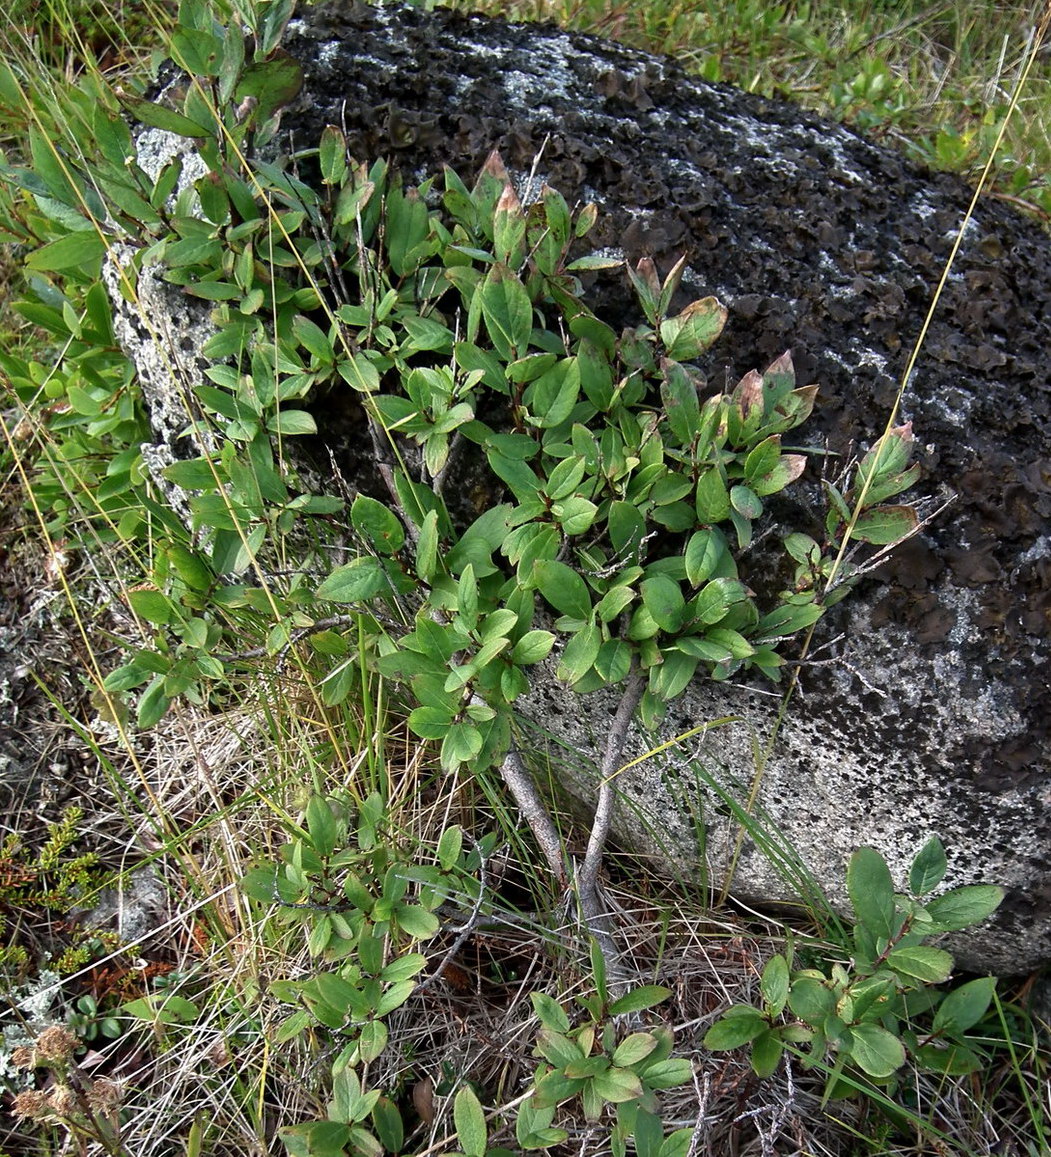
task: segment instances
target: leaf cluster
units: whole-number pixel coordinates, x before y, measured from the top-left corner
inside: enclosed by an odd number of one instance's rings
[[[906,1059],[925,1071],[955,1076],[976,1072],[987,1062],[986,1050],[969,1032],[984,1019],[995,994],[996,978],[978,978],[951,989],[943,988],[952,975],[953,958],[945,949],[928,943],[932,938],[979,924],[995,911],[1004,896],[1002,888],[988,885],[961,886],[932,897],[944,878],[948,861],[942,844],[935,836],[918,852],[910,868],[907,892],[897,892],[884,858],[870,847],[856,850],[848,866],[847,887],[855,918],[850,962],[796,968],[792,952],[772,957],[764,967],[760,987],[762,1006],[734,1005],[707,1031],[705,1046],[716,1051],[750,1046],[752,1067],[760,1077],[772,1075],[787,1048],[801,1055],[806,1067],[827,1066],[827,1096],[850,1095],[855,1086],[840,1078],[844,1071],[860,1073],[875,1083],[893,1088]]]
[[[311,956],[334,967],[298,981],[275,981],[270,989],[278,999],[300,1007],[277,1031],[282,1043],[319,1024],[344,1042],[338,1066],[373,1061],[383,1052],[389,1038],[384,1018],[409,998],[427,958],[405,947],[434,938],[440,927],[435,911],[451,895],[469,895],[478,888],[473,876],[491,841],[465,852],[461,829],[446,829],[436,851],[436,864],[414,863],[386,828],[386,808],[376,792],[356,805],[346,798],[311,797],[306,807],[305,825],[280,849],[281,863],[251,870],[241,882],[245,894],[267,908],[277,905],[276,922],[300,930]]]
[[[615,1157],[624,1157],[630,1144],[641,1157],[680,1157],[688,1150],[693,1132],[683,1128],[664,1136],[658,1092],[690,1081],[693,1070],[689,1060],[672,1057],[673,1034],[665,1025],[624,1035],[618,1030],[625,1018],[657,1006],[670,995],[670,990],[655,985],[639,987],[611,1000],[605,986],[602,954],[593,946],[592,957],[596,981],[596,992],[574,998],[583,1016],[574,1027],[565,1008],[548,995],[536,992],[530,997],[541,1024],[534,1053],[543,1060],[535,1074],[535,1091],[520,1109],[515,1131],[521,1149],[543,1149],[567,1140],[566,1131],[551,1126],[557,1106],[578,1098],[586,1121],[599,1122],[607,1108],[614,1110],[610,1141]]]

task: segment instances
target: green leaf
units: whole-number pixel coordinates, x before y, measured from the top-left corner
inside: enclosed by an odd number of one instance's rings
[[[592,1079],[592,1085],[596,1093],[609,1103],[620,1103],[637,1099],[643,1095],[644,1090],[640,1078],[633,1072],[627,1069],[610,1068],[604,1072],[596,1074]]]
[[[167,624],[177,617],[175,610],[170,600],[159,591],[148,589],[129,590],[127,597],[129,604],[135,613],[150,622],[159,625]]]
[[[415,316],[410,314],[399,319],[408,334],[410,341],[402,345],[402,349],[410,349],[416,351],[438,351],[449,354],[453,345],[453,333],[448,327],[430,317]]]
[[[438,516],[436,511],[429,511],[425,517],[421,526],[416,547],[416,573],[421,580],[428,583],[432,581],[437,571],[438,539]]]
[[[413,979],[426,967],[427,957],[421,953],[407,953],[391,961],[382,971],[381,978],[384,983],[391,984]]]
[[[362,537],[365,543],[376,548],[381,553],[391,555],[397,553],[405,545],[405,531],[399,519],[383,503],[360,493],[354,500],[351,507],[351,520],[355,529]]]
[[[378,370],[371,360],[359,353],[355,353],[349,359],[341,358],[338,362],[336,368],[342,378],[358,392],[365,393],[373,393],[379,390],[381,384]]]
[[[815,977],[799,976],[792,982],[789,998],[789,1006],[794,1014],[809,1025],[816,1027],[821,1025],[827,1016],[834,1012],[836,1001],[835,995],[827,985]]]
[[[712,1025],[704,1037],[703,1046],[712,1051],[724,1051],[738,1048],[754,1040],[769,1029],[769,1025],[759,1011],[749,1006],[734,1006],[719,1020]]]
[[[339,828],[330,804],[323,796],[314,795],[308,801],[306,811],[306,823],[314,850],[323,857],[331,855],[336,850],[336,842]]]
[[[767,1031],[753,1041],[750,1062],[753,1070],[758,1077],[762,1079],[769,1078],[776,1071],[784,1051],[784,1045],[780,1037],[771,1031]]]
[[[485,1157],[487,1147],[488,1135],[484,1112],[477,1096],[469,1086],[465,1085],[458,1091],[454,1100],[453,1116],[456,1133],[465,1157]]]
[[[301,314],[297,314],[293,319],[292,332],[296,339],[310,354],[326,364],[331,364],[334,359],[334,352],[332,344],[328,336],[318,325]]]
[[[463,844],[463,830],[457,826],[451,826],[444,831],[439,841],[436,853],[440,865],[443,871],[451,871],[456,865],[461,855]]]
[[[544,492],[553,501],[565,498],[576,491],[585,473],[585,463],[583,457],[571,456],[562,461],[552,470],[544,487]]]
[[[495,349],[506,362],[525,355],[532,331],[532,305],[524,285],[506,264],[497,261],[490,269],[478,292],[482,314]]]
[[[427,206],[417,190],[410,188],[403,193],[397,189],[391,189],[388,193],[386,209],[387,213],[387,253],[391,268],[399,278],[412,274],[428,254],[429,215]]]
[[[682,447],[689,447],[697,435],[700,423],[700,408],[698,398],[697,386],[686,370],[676,362],[665,360],[660,364],[664,376],[661,385],[661,398],[668,425]]]
[[[664,701],[669,702],[678,697],[694,677],[697,668],[699,656],[691,655],[680,649],[662,651],[663,661],[650,668],[650,691]]]
[[[642,1076],[647,1086],[656,1090],[676,1087],[689,1081],[693,1075],[693,1068],[691,1063],[687,1058],[669,1058],[644,1065]]]
[[[553,429],[565,422],[571,415],[580,395],[581,381],[581,370],[579,358],[573,357],[561,360],[554,367],[538,377],[525,391],[523,399],[529,411],[529,422],[541,429]]]
[[[337,569],[320,584],[316,593],[319,599],[341,603],[367,602],[388,589],[387,576],[379,560],[370,556],[363,556]]]
[[[34,270],[46,272],[58,272],[80,267],[98,261],[106,249],[105,240],[95,228],[74,232],[49,243],[29,254],[26,260],[27,267]]]
[[[363,1025],[358,1041],[358,1049],[361,1059],[366,1063],[370,1063],[375,1060],[384,1052],[388,1039],[388,1030],[385,1024],[379,1020],[375,1020]],[[377,1149],[377,1157],[379,1157],[381,1150]]]
[[[943,931],[957,931],[982,922],[998,908],[1005,894],[1001,887],[989,885],[971,885],[955,889],[928,902],[926,908],[928,914]]]
[[[408,718],[408,723],[414,733],[424,739],[433,740],[443,739],[451,726],[454,718],[453,714],[440,707],[432,706],[423,706],[413,709]]]
[[[661,323],[660,332],[668,357],[677,361],[692,360],[709,348],[716,340],[724,328],[728,311],[713,296],[689,304],[680,314]]]
[[[618,268],[624,263],[622,259],[592,255],[588,255],[574,260],[565,267],[568,272],[603,270]]]
[[[398,926],[404,932],[415,939],[426,940],[435,936],[439,930],[440,924],[437,916],[418,905],[400,905],[397,909]]]
[[[764,968],[761,979],[760,989],[767,1015],[771,1017],[779,1016],[786,1006],[789,992],[789,972],[788,963],[785,957],[779,955],[771,958]]]
[[[555,636],[552,632],[544,630],[530,630],[515,643],[512,653],[512,661],[519,665],[530,665],[543,661],[550,652],[555,640]]]
[[[707,626],[713,625],[725,617],[732,605],[748,599],[747,589],[739,580],[727,578],[717,578],[709,581],[689,604],[688,614],[701,624]]]
[[[631,587],[621,583],[606,592],[596,606],[596,613],[599,620],[604,623],[612,622],[634,601],[637,592]]]
[[[162,105],[123,92],[119,97],[121,104],[133,118],[146,125],[189,138],[202,138],[211,135],[212,129]]]
[[[988,1061],[984,1060],[973,1051],[959,1044],[951,1044],[946,1048],[937,1043],[930,1043],[915,1050],[914,1056],[918,1065],[926,1070],[952,1076],[962,1076],[977,1072],[988,1065]]]
[[[218,76],[220,59],[222,54],[222,41],[210,33],[182,25],[171,37],[170,48],[173,60],[182,68],[193,76],[210,77]]]
[[[190,295],[211,301],[231,301],[242,297],[242,291],[240,287],[231,283],[219,281],[201,281],[184,287],[184,291]]]
[[[566,564],[555,560],[542,560],[535,564],[533,570],[533,582],[547,602],[564,616],[584,622],[590,618],[592,607],[590,594],[582,577]]]
[[[250,97],[257,102],[254,115],[255,123],[262,124],[271,118],[276,111],[291,102],[299,92],[303,83],[303,70],[299,62],[286,53],[279,51],[268,59],[255,61],[245,68],[234,91],[234,99],[241,105]]]
[[[935,1034],[957,1035],[964,1033],[978,1023],[985,1016],[995,992],[997,981],[995,977],[983,977],[968,982],[955,989],[944,998],[933,1018],[932,1029]]]
[[[874,1024],[863,1024],[850,1027],[850,1054],[861,1069],[870,1076],[882,1079],[890,1076],[905,1063],[906,1055],[902,1042],[886,1029]]]
[[[708,528],[695,532],[688,541],[685,553],[685,563],[687,578],[691,585],[698,587],[710,578],[720,563],[727,550],[726,539],[718,529]]]
[[[781,456],[769,471],[750,480],[753,489],[757,495],[764,496],[779,492],[784,489],[805,471],[807,460],[802,454],[787,454]]]
[[[71,167],[59,144],[52,136],[42,133],[34,126],[29,132],[30,150],[32,161],[32,177],[43,182],[54,201],[65,208],[81,206],[81,195],[77,187],[71,180]],[[76,229],[85,227],[86,223],[77,211],[71,214],[61,214],[69,223],[69,227]],[[27,189],[32,182],[27,182],[21,186]],[[43,206],[38,200],[38,206]]]
[[[747,483],[754,487],[755,481],[772,470],[778,465],[781,454],[781,440],[779,435],[773,435],[758,443],[747,455],[744,466],[744,476]]]
[[[483,734],[475,727],[466,723],[453,723],[449,728],[443,740],[441,751],[441,763],[444,768],[453,770],[463,763],[468,763],[476,757],[482,749],[484,742]]]
[[[687,1157],[693,1148],[695,1131],[692,1127],[687,1127],[675,1131],[663,1140],[655,1157]],[[638,1157],[644,1157],[640,1153]]]
[[[944,950],[928,946],[907,946],[892,950],[886,957],[886,964],[897,974],[929,984],[941,984],[949,978],[953,964],[953,957]]]
[[[347,145],[345,136],[337,126],[327,125],[322,132],[319,147],[319,158],[323,182],[330,185],[339,184],[347,171]]]
[[[663,986],[647,985],[632,990],[612,1002],[609,1009],[611,1015],[618,1016],[626,1013],[643,1011],[655,1007],[663,1002],[671,996],[671,990]]]
[[[395,1103],[388,1098],[381,1096],[376,1102],[371,1114],[376,1133],[383,1146],[385,1152],[398,1153],[402,1151],[404,1144],[404,1127],[400,1111]],[[366,1059],[362,1052],[362,1060]]]
[[[696,510],[699,521],[705,524],[713,524],[725,520],[729,517],[731,509],[730,495],[719,468],[709,467],[698,482],[696,493]]]
[[[557,678],[571,685],[580,681],[592,667],[598,655],[601,644],[601,635],[598,627],[593,623],[589,623],[573,635],[564,649],[556,674]]]
[[[709,630],[706,635],[707,641],[726,647],[734,659],[742,659],[747,658],[755,654],[755,649],[747,639],[738,632],[731,629],[717,627]]]
[[[625,501],[614,501],[610,506],[607,518],[607,525],[610,541],[618,558],[628,561],[632,561],[640,549],[645,530],[645,522],[636,505]]]
[[[140,698],[137,711],[137,724],[140,729],[147,729],[155,725],[162,718],[169,708],[171,700],[164,694],[165,678],[158,675],[151,682]]]
[[[270,419],[267,426],[269,432],[282,436],[289,436],[312,435],[317,433],[316,422],[310,413],[300,410],[281,410]]]
[[[810,602],[787,604],[776,608],[760,619],[753,633],[753,639],[770,639],[788,636],[815,623],[824,614],[824,607],[812,601]]]
[[[927,894],[940,884],[947,870],[947,861],[944,847],[941,841],[935,836],[928,841],[913,860],[909,874],[909,887],[913,896],[919,897]]]
[[[859,494],[866,483],[870,483],[866,498],[866,506],[880,500],[874,493],[884,481],[898,477],[906,468],[914,442],[911,423],[891,429],[886,435],[880,437],[858,466],[856,479],[852,489]]]
[[[684,636],[676,640],[675,646],[684,654],[703,661],[718,664],[728,663],[733,658],[733,654],[726,646],[716,643],[705,637],[693,636]]]
[[[456,606],[461,626],[468,631],[474,631],[478,624],[479,610],[478,585],[472,564],[468,564],[462,571],[457,588],[457,599]],[[479,659],[479,667],[483,663]]]
[[[347,1124],[331,1120],[317,1120],[297,1125],[282,1127],[279,1131],[280,1140],[290,1157],[345,1157],[352,1134],[352,1128]]]
[[[128,1002],[122,1006],[123,1011],[131,1016],[154,1023],[174,1025],[179,1024],[192,1024],[200,1015],[200,1008],[192,1001],[174,994],[150,996]]]
[[[613,1054],[612,1061],[615,1066],[630,1067],[649,1056],[658,1047],[658,1040],[649,1032],[637,1032],[631,1034],[619,1043]]]
[[[675,632],[681,627],[685,608],[685,601],[678,583],[664,575],[658,575],[641,582],[640,589],[643,604],[659,628],[668,632]]]
[[[537,1036],[537,1051],[551,1064],[558,1069],[563,1069],[568,1065],[583,1060],[583,1052],[577,1043],[561,1033],[554,1032],[543,1026]]]
[[[148,681],[155,672],[150,669],[146,669],[134,662],[120,666],[108,675],[103,682],[103,689],[111,693],[117,693],[133,689]]]
[[[758,519],[763,512],[762,502],[754,491],[747,486],[738,485],[731,487],[730,494],[731,507],[744,517],[750,520]]]
[[[594,522],[599,510],[591,501],[579,496],[572,496],[552,505],[552,514],[560,525],[564,534],[568,537],[580,536],[588,531]]]
[[[919,524],[918,516],[914,508],[909,506],[893,506],[887,505],[864,511],[858,518],[851,532],[851,538],[877,545],[884,545],[898,542],[916,530]]]
[[[632,652],[630,645],[623,639],[611,639],[603,643],[595,662],[595,669],[607,683],[616,684],[626,679],[630,671]]]
[[[554,1032],[564,1034],[570,1031],[570,1022],[563,1007],[551,997],[544,993],[535,992],[530,994],[530,999],[537,1016],[544,1027]]]
[[[445,556],[445,567],[450,574],[458,575],[469,562],[473,566],[476,577],[480,580],[495,573],[497,568],[492,561],[493,552],[501,546],[507,537],[509,529],[509,517],[513,509],[509,504],[502,504],[485,511],[461,536],[459,540]]]
[[[847,890],[858,920],[876,937],[888,940],[893,936],[895,910],[893,881],[886,863],[881,855],[872,848],[864,847],[857,850],[851,858],[847,874]]]

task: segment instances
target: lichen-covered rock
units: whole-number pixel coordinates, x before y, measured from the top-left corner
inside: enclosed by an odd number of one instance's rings
[[[286,46],[307,68],[303,94],[285,114],[283,130],[298,148],[309,147],[327,123],[342,125],[358,158],[390,155],[409,176],[448,163],[467,175],[496,147],[511,170],[600,205],[600,222],[590,241],[633,258],[649,253],[663,270],[687,253],[684,293],[715,294],[729,307],[731,321],[704,369],[716,386],[791,349],[801,381],[820,384],[819,407],[804,436],[841,454],[869,443],[884,430],[908,358],[970,200],[970,189],[797,108],[685,77],[675,65],[622,47],[544,27],[337,3],[317,6],[291,25]],[[995,200],[984,199],[969,225],[902,405],[922,446],[923,489],[957,495],[950,510],[822,623],[818,643],[844,633],[843,661],[806,668],[763,772],[758,798],[763,814],[821,884],[836,894],[851,849],[866,843],[882,850],[898,873],[929,834],[940,834],[949,848],[952,882],[1002,882],[1010,894],[994,924],[956,944],[966,965],[1004,972],[1030,969],[1051,959],[1051,786],[1047,777],[1051,696],[1046,663],[1051,646],[1051,376],[1051,240],[1037,225]],[[661,740],[720,716],[741,715],[742,722],[716,728],[670,759],[648,761],[621,776],[620,838],[680,869],[704,860],[717,883],[733,843],[733,829],[703,776],[748,787],[781,703],[767,688],[697,684],[673,711]],[[612,697],[578,698],[546,683],[525,704],[534,719],[578,749],[606,732]],[[746,842],[733,886],[749,898],[785,899],[789,891],[764,854]],[[615,319],[633,316],[627,287],[611,275],[594,286],[596,307]],[[588,800],[594,782],[581,773],[575,791]],[[632,756],[653,741],[637,735]]]

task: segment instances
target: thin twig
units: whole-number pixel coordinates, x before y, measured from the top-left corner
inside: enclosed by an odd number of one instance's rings
[[[477,926],[487,890],[488,884],[486,866],[487,858],[481,851],[476,841],[475,845],[478,849],[480,858],[479,873],[479,891],[478,896],[465,923],[437,966],[414,990],[414,995],[418,995],[436,982],[442,975]]]
[[[309,625],[299,628],[291,632],[288,640],[275,655],[280,658],[293,646],[307,636],[338,626],[348,625],[357,621],[357,615],[340,614],[320,619]],[[274,654],[264,646],[253,648],[242,652],[217,654],[213,657],[222,662],[231,662],[263,657]]]

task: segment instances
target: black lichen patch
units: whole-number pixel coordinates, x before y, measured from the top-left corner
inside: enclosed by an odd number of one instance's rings
[[[821,384],[820,404],[807,438],[839,450],[870,444],[882,431],[909,355],[971,197],[971,189],[952,176],[935,174],[799,108],[686,77],[674,64],[611,44],[541,26],[509,25],[470,16],[332,3],[318,6],[294,26],[286,47],[307,66],[305,92],[284,120],[298,148],[312,143],[326,123],[342,125],[358,157],[390,156],[409,177],[448,164],[469,176],[495,147],[524,178],[532,169],[571,199],[596,200],[602,211],[592,244],[653,256],[665,270],[685,251],[690,262],[683,292],[718,295],[731,310],[727,331],[703,369],[720,384],[791,349],[800,378]],[[1045,774],[1051,698],[1045,671],[1051,648],[1051,237],[999,201],[984,200],[969,226],[904,402],[925,453],[925,490],[948,488],[959,496],[948,514],[886,569],[874,619],[909,629],[913,645],[934,655],[977,630],[983,652],[973,662],[1007,687],[1024,731],[995,750],[965,737],[955,752],[989,788]],[[594,286],[596,307],[615,319],[635,316],[625,284],[610,277]]]

